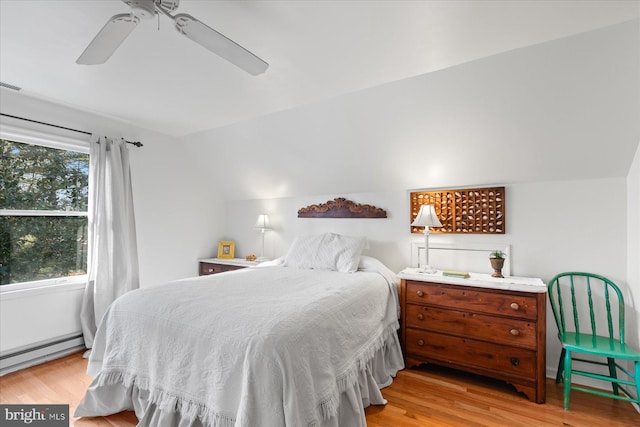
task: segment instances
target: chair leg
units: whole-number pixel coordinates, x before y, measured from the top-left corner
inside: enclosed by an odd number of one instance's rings
[[[640,405],[640,361],[635,361],[634,364],[635,385],[636,387],[636,399],[635,403],[639,405]]]
[[[564,350],[565,354],[563,365],[564,365],[564,373],[563,377],[564,385],[564,409],[567,410],[569,409],[569,399],[571,387],[572,366],[571,353],[572,352]]]
[[[561,354],[559,359],[556,378],[556,384],[560,383],[563,375],[564,361],[566,350],[565,348],[562,348]]]
[[[616,379],[617,379],[617,375],[615,363],[615,359],[611,358],[607,358],[610,377]],[[617,383],[615,382],[611,382],[612,386],[614,395],[619,395],[619,387]]]

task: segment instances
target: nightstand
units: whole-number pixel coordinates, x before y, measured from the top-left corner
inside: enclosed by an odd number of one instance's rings
[[[199,276],[213,274],[245,268],[260,264],[255,261],[248,261],[242,258],[222,259],[224,258],[211,258],[207,259],[199,259]]]
[[[513,385],[531,400],[540,403],[545,403],[546,353],[546,286],[540,279],[514,277],[494,278],[489,275],[471,273],[469,278],[443,276],[441,271],[434,274],[419,273],[416,268],[408,268],[399,273],[401,280],[400,294],[401,312],[401,340],[407,368],[424,363],[433,363],[502,380]]]

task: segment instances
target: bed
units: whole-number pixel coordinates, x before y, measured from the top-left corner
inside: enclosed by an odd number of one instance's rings
[[[366,426],[364,408],[372,404],[386,404],[379,389],[390,384],[397,371],[403,368],[403,359],[397,334],[399,309],[397,293],[398,278],[377,259],[361,255],[364,240],[339,235],[326,234],[296,240],[284,258],[260,266],[213,275],[191,278],[129,292],[111,305],[99,326],[88,365],[88,373],[94,378],[74,416],[103,416],[127,410],[134,410],[141,426],[261,426],[346,426],[351,427]]]

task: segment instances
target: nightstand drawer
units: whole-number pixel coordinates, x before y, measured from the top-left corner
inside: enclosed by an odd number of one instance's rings
[[[458,364],[467,365],[473,360],[473,366],[503,373],[512,374],[533,378],[536,372],[536,352],[516,347],[508,347],[503,345],[423,331],[406,328],[406,353],[425,357],[446,364],[454,365]]]
[[[522,293],[513,293],[513,295],[505,293],[496,294],[490,290],[483,290],[476,287],[457,286],[406,280],[406,302],[413,303],[435,305],[443,307],[454,307],[463,310],[516,317],[535,320],[537,316],[537,303],[535,297],[522,295]]]
[[[239,266],[219,264],[212,263],[200,262],[199,275],[207,275],[219,273],[244,268],[243,266]]]
[[[524,347],[536,348],[536,323],[527,321],[466,312],[412,304],[406,304],[406,327],[433,331],[446,334],[470,337],[502,344]]]

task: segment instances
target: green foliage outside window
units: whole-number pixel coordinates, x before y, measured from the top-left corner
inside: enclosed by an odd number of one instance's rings
[[[86,214],[88,199],[88,182],[89,154],[4,140],[0,141],[0,285],[75,275],[86,274],[87,220]],[[54,216],[50,213],[11,215],[1,210],[22,210],[59,211]]]

